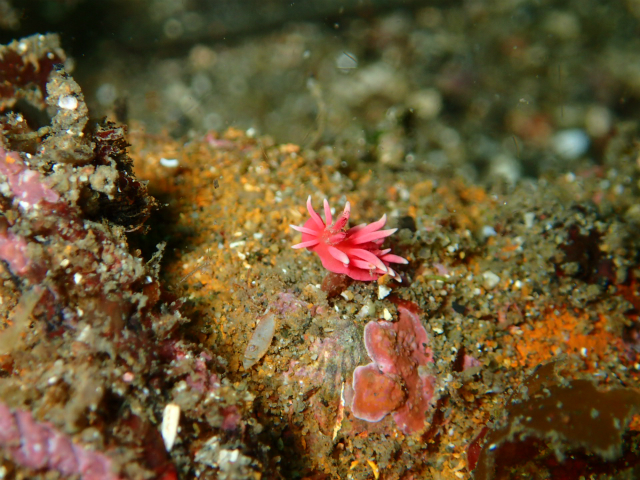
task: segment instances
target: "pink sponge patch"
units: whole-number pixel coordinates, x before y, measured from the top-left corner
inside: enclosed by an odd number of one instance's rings
[[[353,374],[354,395],[352,405],[352,412],[357,418],[375,423],[391,412],[398,427],[406,434],[418,433],[424,430],[434,399],[435,377],[427,373],[426,365],[433,363],[432,351],[428,347],[427,333],[420,321],[417,307],[408,301],[398,306],[399,318],[398,322],[372,321],[366,325],[364,335],[365,346],[372,362],[365,366],[357,367]]]

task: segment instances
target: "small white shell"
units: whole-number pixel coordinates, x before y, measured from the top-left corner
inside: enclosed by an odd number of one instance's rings
[[[77,98],[71,95],[67,95],[59,98],[58,105],[60,108],[68,110],[76,110],[78,106],[78,102]]]
[[[169,403],[164,407],[161,429],[161,434],[167,451],[171,451],[177,437],[180,414],[180,406],[173,403]]]
[[[268,313],[258,323],[244,353],[243,367],[246,370],[253,366],[264,356],[268,349],[274,336],[276,324],[276,316],[272,313]]]

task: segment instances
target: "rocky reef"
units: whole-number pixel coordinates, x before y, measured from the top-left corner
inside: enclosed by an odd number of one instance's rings
[[[427,175],[394,161],[355,161],[357,148],[313,142],[309,149],[236,127],[195,133],[186,138],[149,132],[141,122],[94,118],[57,35],[32,35],[0,47],[0,425],[0,470],[12,478],[159,479],[195,478],[246,479],[306,478],[399,479],[437,478],[452,479],[562,478],[634,476],[640,471],[640,309],[638,280],[640,166],[633,128],[622,123],[609,132],[600,165],[561,175],[476,185],[458,171],[434,170]],[[394,262],[394,276],[381,269],[367,281],[327,271],[314,252],[290,248],[302,239],[290,226],[305,223],[308,195],[315,205],[328,198],[325,220],[336,213],[329,205],[353,204],[353,224],[370,224],[385,215],[395,235],[386,235],[385,246],[409,263]]]

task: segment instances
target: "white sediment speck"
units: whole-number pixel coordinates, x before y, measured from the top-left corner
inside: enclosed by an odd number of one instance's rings
[[[497,234],[497,233],[493,227],[491,226],[486,225],[482,227],[482,236],[486,238],[490,237],[498,235]]]
[[[117,98],[118,94],[116,87],[110,83],[102,83],[98,88],[96,92],[96,98],[99,103],[103,106],[111,106]]]
[[[582,129],[575,128],[561,131],[554,135],[552,142],[553,148],[557,154],[567,160],[570,160],[578,158],[586,153],[590,144],[590,139],[588,134]]]
[[[160,158],[160,164],[165,167],[170,168],[175,168],[179,166],[179,160],[177,159],[169,159],[162,157],[164,158]]]

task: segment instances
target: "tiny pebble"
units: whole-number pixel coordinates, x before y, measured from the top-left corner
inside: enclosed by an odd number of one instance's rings
[[[483,278],[483,286],[488,289],[492,289],[497,286],[500,281],[500,277],[494,273],[490,271],[487,271],[482,274]]]
[[[353,292],[352,292],[348,290],[345,290],[340,293],[340,294],[345,300],[349,301],[353,300],[354,296]]]
[[[358,60],[355,54],[345,51],[338,55],[336,59],[336,67],[342,71],[348,71],[354,69],[358,67]]]
[[[535,214],[532,212],[528,212],[524,213],[524,220],[525,226],[530,229],[533,225],[535,218]]]
[[[382,299],[386,297],[390,294],[392,290],[388,287],[384,285],[379,285],[378,290],[378,299]]]
[[[61,96],[58,102],[58,106],[63,109],[70,110],[76,110],[78,106],[78,101],[75,97],[71,95],[66,95],[68,96]]]

